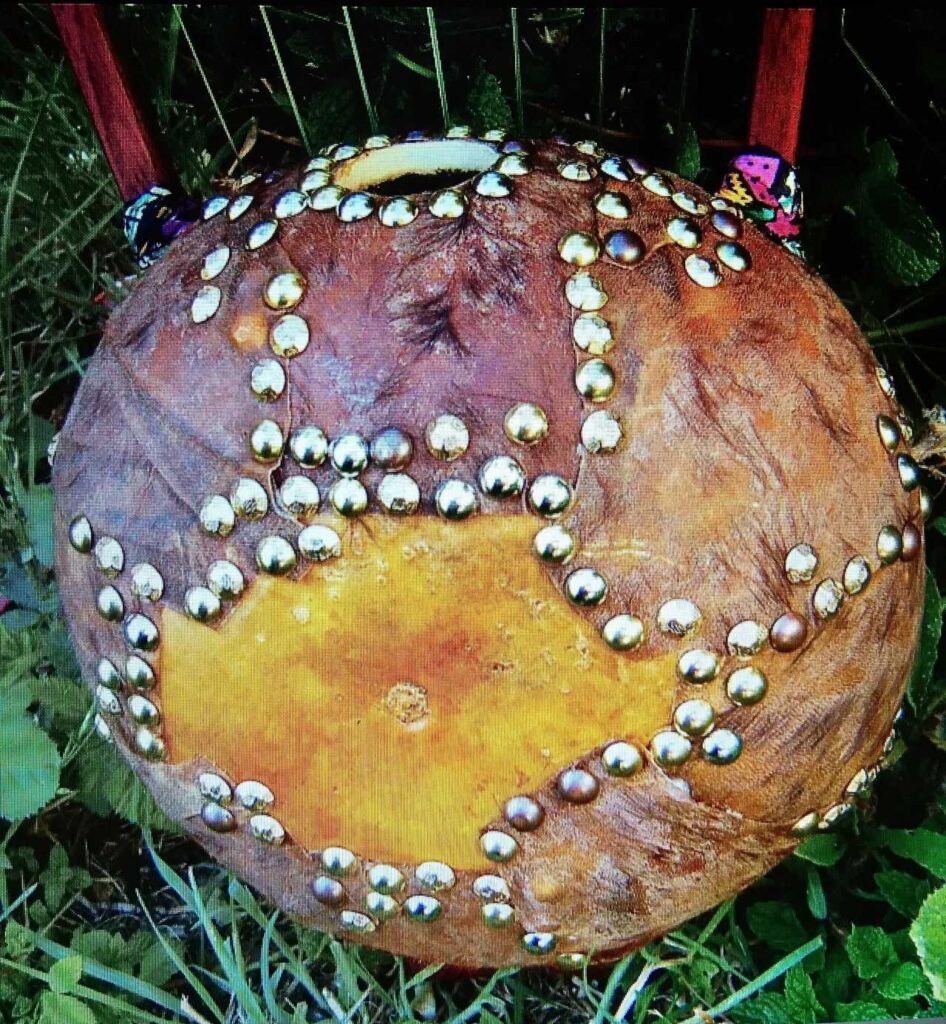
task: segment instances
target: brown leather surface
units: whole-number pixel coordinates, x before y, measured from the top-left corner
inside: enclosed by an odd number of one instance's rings
[[[747,618],[767,626],[788,609],[808,619],[808,642],[794,654],[765,649],[751,660],[769,677],[769,694],[753,707],[732,707],[720,679],[702,688],[680,682],[677,699],[703,695],[744,742],[741,758],[723,768],[697,757],[667,772],[648,758],[645,770],[629,780],[608,779],[592,750],[583,763],[602,780],[600,796],[587,806],[565,803],[552,780],[538,796],[548,813],[539,831],[518,835],[522,852],[508,865],[482,865],[508,879],[518,920],[505,930],[484,927],[470,873],[460,873],[439,921],[422,925],[399,916],[357,940],[421,959],[469,966],[554,961],[523,952],[522,931],[555,931],[556,953],[612,951],[644,942],[736,892],[790,851],[795,820],[838,803],[855,772],[878,762],[913,656],[922,603],[923,557],[879,568],[874,544],[882,525],[921,524],[916,494],[902,490],[894,461],[877,439],[876,416],[897,411],[879,387],[872,354],[841,305],[813,272],[747,224],[742,238],[753,267],[705,290],[686,277],[683,252],[666,238],[665,224],[681,211],[633,181],[566,182],[553,169],[570,148],[544,144],[509,198],[473,200],[466,218],[440,221],[423,212],[411,226],[391,230],[370,219],[342,225],[331,212],[308,212],[281,223],[277,240],[250,254],[241,249],[247,229],[300,174],[261,188],[251,210],[233,224],[220,215],[177,241],[112,317],[61,435],[54,467],[61,597],[83,670],[91,681],[100,656],[123,662],[121,628],[98,617],[93,600],[105,578],[65,540],[71,517],[86,514],[97,536],[114,536],[125,548],[125,570],[116,581],[128,612],[141,606],[128,589],[129,567],[145,560],[157,565],[165,580],[164,604],[177,609],[212,559],[231,557],[253,585],[255,543],[266,534],[297,535],[299,525],[275,512],[222,540],[204,535],[195,516],[207,494],[228,492],[237,475],[278,481],[282,468],[261,465],[248,456],[247,437],[263,412],[284,427],[316,422],[330,435],[400,426],[422,447],[423,425],[444,410],[460,415],[470,428],[469,467],[498,450],[517,455],[529,477],[555,471],[575,482],[577,501],[563,521],[580,537],[580,555],[552,576],[559,584],[576,565],[594,565],[610,582],[607,605],[574,612],[599,626],[618,609],[638,613],[649,629],[635,660],[698,646],[725,652],[728,629]],[[618,373],[619,391],[605,406],[623,423],[624,441],[612,454],[590,455],[579,446],[580,420],[593,409],[574,390],[576,356],[563,284],[573,271],[555,252],[558,238],[573,227],[600,234],[618,227],[632,227],[648,245],[644,260],[626,268],[603,258],[589,268],[611,296],[603,311],[618,341],[607,357]],[[213,854],[287,911],[336,932],[338,912],[319,905],[308,887],[318,868],[298,846],[263,847],[245,829],[219,836],[202,825],[193,764],[148,764],[127,749],[133,730],[127,721],[112,731],[161,804]],[[259,299],[268,276],[296,266],[309,282],[297,312],[310,323],[311,347],[288,366],[290,384],[282,399],[261,407],[248,388],[250,369],[270,348],[238,348],[229,337],[239,317],[275,319]],[[825,623],[812,614],[811,591],[825,576],[838,579],[853,554],[866,555],[875,571],[870,585]],[[220,311],[204,325],[189,319],[203,255],[223,241],[233,248]],[[502,417],[513,401],[536,401],[549,412],[550,436],[535,448],[514,448],[502,435]],[[697,602],[705,622],[698,638],[682,642],[653,626],[659,604],[679,596]],[[811,584],[790,584],[784,573],[785,552],[802,541],[815,545],[821,564]],[[597,215],[591,201],[603,186],[630,196],[634,213],[620,224]],[[434,487],[458,468],[426,458],[411,465],[429,515]],[[367,890],[361,870],[346,885],[354,908]],[[324,493],[333,475],[324,466],[311,474]],[[362,478],[372,496],[381,472],[370,466]],[[705,255],[722,238],[705,223]],[[209,685],[195,665],[194,700]],[[706,203],[696,186],[675,182]]]

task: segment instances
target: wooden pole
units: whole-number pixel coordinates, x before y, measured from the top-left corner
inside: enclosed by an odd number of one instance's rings
[[[815,12],[812,8],[782,9],[764,9],[762,33],[749,125],[749,143],[768,146],[794,164],[796,158],[806,78],[811,46]]]
[[[102,4],[50,4],[61,38],[123,200],[130,201],[154,183],[173,189],[176,185],[176,176],[149,126],[149,120],[142,105],[137,101],[104,21]]]

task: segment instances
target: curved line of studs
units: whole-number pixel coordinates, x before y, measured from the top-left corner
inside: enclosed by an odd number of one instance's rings
[[[565,284],[566,299],[578,314],[573,323],[573,341],[589,358],[578,363],[574,382],[584,400],[597,404],[612,398],[617,378],[603,358],[615,343],[610,325],[600,313],[609,296],[586,269],[605,252],[616,265],[632,266],[644,256],[645,244],[635,232],[616,228],[600,240],[584,232],[571,232],[559,239],[559,256],[578,269]],[[369,446],[356,434],[341,435],[331,443],[318,427],[302,427],[289,438],[290,452],[304,468],[321,464],[328,455],[340,476],[330,490],[330,503],[343,516],[359,515],[367,506],[367,493],[356,478],[371,457],[386,469],[402,470],[411,458],[411,439],[395,430],[382,431]],[[584,159],[563,160],[557,170],[566,181],[589,182],[600,172],[619,181],[637,181],[650,192],[668,198],[688,216],[675,216],[667,225],[668,238],[684,251],[701,246],[707,207],[638,161],[607,155],[592,141],[574,144]],[[333,209],[343,222],[362,219],[374,212],[374,196],[345,192],[331,182],[331,165],[356,155],[362,148],[343,145],[329,148],[305,167],[300,189],[282,193],[273,205],[277,220],[261,220],[248,231],[245,247],[256,250],[275,236],[279,221],[308,209]],[[714,727],[715,713],[709,701],[691,698],[674,709],[671,725],[651,739],[651,755],[662,768],[678,767],[690,757],[696,739],[709,763],[727,764],[738,758],[742,743],[733,731]],[[217,831],[232,831],[237,822],[227,805],[234,799],[250,816],[250,832],[261,841],[278,846],[285,838],[284,828],[269,812],[276,800],[270,788],[248,779],[233,787],[216,772],[199,775],[205,825]],[[123,676],[136,692],[155,687],[155,672],[140,654],[158,647],[157,626],[140,612],[125,617],[121,594],[109,584],[97,596],[98,611],[109,621],[122,621],[130,648]],[[206,532],[226,537],[240,517],[261,519],[268,511],[269,495],[256,479],[242,478],[228,497],[213,494],[203,504],[199,517]],[[754,620],[741,621],[728,632],[727,650],[746,661],[769,641],[775,649],[792,650],[803,644],[808,627],[802,617],[787,612],[769,630]],[[388,864],[369,868],[368,914],[342,910],[339,923],[348,931],[366,933],[402,909],[393,896],[405,887],[402,873]],[[197,621],[208,622],[220,615],[221,601],[237,598],[245,586],[240,568],[222,559],[208,567],[208,585],[188,589],[184,609]],[[872,575],[868,559],[858,554],[846,564],[842,583],[828,577],[815,587],[811,605],[818,620],[834,618],[845,597],[861,593]],[[510,177],[531,171],[528,153],[520,142],[502,144],[495,168],[473,179],[478,195],[498,199],[512,192]],[[436,920],[443,907],[431,893],[451,888],[456,878],[448,865],[427,861],[415,873],[426,892],[405,898],[403,912],[416,921]],[[738,212],[716,198],[710,223],[723,238],[715,247],[719,263],[738,274],[752,266],[749,254],[736,240],[743,233]],[[164,759],[159,707],[140,691],[126,701],[136,727],[135,746],[146,757]],[[508,455],[490,457],[479,472],[479,488],[494,498],[520,495],[527,483],[520,464]],[[312,883],[317,900],[335,907],[347,898],[339,877],[349,874],[358,859],[349,851],[332,847],[322,853],[323,874]],[[446,414],[429,423],[425,437],[432,455],[451,461],[466,452],[469,434],[459,418]],[[545,474],[529,486],[529,503],[534,512],[554,521],[572,504],[571,486],[563,478]],[[515,916],[505,881],[497,875],[483,875],[474,884],[487,925],[507,925]],[[527,445],[541,441],[549,429],[543,409],[525,401],[508,410],[504,425],[509,440]],[[877,774],[876,768],[860,770],[847,786],[843,803],[803,816],[792,830],[798,837],[834,823]],[[614,450],[623,438],[619,421],[607,410],[596,410],[581,424],[581,444],[592,454]],[[703,618],[694,602],[680,598],[663,603],[656,620],[661,631],[687,639],[697,633]],[[283,482],[279,501],[292,516],[305,520],[318,510],[321,496],[312,480],[298,475]],[[415,512],[421,495],[408,475],[392,471],[379,486],[379,500],[389,513]],[[476,510],[476,489],[466,481],[449,480],[438,489],[434,505],[446,519],[462,519]],[[566,596],[577,606],[595,607],[607,597],[607,581],[593,568],[572,571],[565,581]],[[308,324],[287,312],[273,328],[270,347],[287,361],[308,345]],[[768,686],[760,670],[745,664],[728,675],[725,693],[733,705],[756,703]],[[535,551],[546,562],[565,564],[577,550],[574,536],[554,522],[537,533]],[[877,537],[877,556],[882,567],[919,548],[918,530],[910,523],[903,532],[888,524]],[[623,612],[606,621],[601,636],[616,650],[632,650],[644,640],[644,623],[636,616]],[[677,663],[679,676],[701,685],[719,677],[720,657],[716,652],[699,649],[684,652]],[[251,387],[260,402],[278,399],[287,385],[284,364],[268,358],[253,367]],[[326,526],[309,526],[296,539],[304,556],[319,562],[341,554],[340,537]],[[263,298],[273,310],[291,309],[302,297],[306,283],[296,271],[271,278]],[[608,775],[628,778],[643,767],[641,752],[631,744],[617,741],[606,746],[600,758]],[[97,698],[102,713],[120,715],[122,673],[104,657],[98,668]],[[559,775],[558,794],[575,804],[596,798],[600,783],[591,773],[572,767]],[[256,558],[261,570],[281,574],[296,566],[295,551],[282,537],[262,540]],[[286,441],[273,420],[258,423],[250,439],[254,457],[270,463],[282,456]],[[803,542],[788,551],[784,570],[792,583],[811,583],[819,563],[812,545]],[[514,828],[531,832],[544,821],[545,810],[531,797],[508,800],[504,816]],[[163,581],[156,567],[143,563],[131,568],[131,591],[138,599],[156,601],[163,595]],[[716,287],[723,276],[715,260],[692,252],[683,263],[689,278],[702,287]],[[469,203],[462,189],[446,189],[432,195],[428,209],[433,216],[462,217]],[[408,197],[395,197],[382,203],[377,216],[390,228],[410,223],[420,212]],[[483,854],[500,864],[514,857],[519,844],[505,832],[490,829],[482,837]],[[117,576],[125,564],[120,542],[104,536],[93,546],[97,563],[106,575]],[[630,217],[631,201],[625,194],[605,189],[594,198],[596,212],[616,222]],[[220,304],[220,289],[204,284],[192,302],[192,320],[200,324],[214,315]],[[205,205],[205,220],[225,210],[235,221],[253,204],[252,194],[230,200],[215,196]],[[910,426],[882,414],[876,421],[882,444],[893,455]],[[221,274],[230,260],[230,247],[220,246],[205,257],[200,274],[206,282]],[[93,551],[91,524],[81,515],[70,525],[70,539],[77,550]],[[902,452],[895,457],[902,485],[909,491],[920,485],[919,466]],[[555,949],[553,933],[525,933],[522,943],[532,952],[543,954]],[[879,386],[892,401],[895,397],[889,377],[878,367]],[[95,725],[102,738],[112,738],[106,719],[99,713]],[[920,487],[921,511],[926,518],[930,499]],[[373,137],[364,148],[388,145],[387,137]],[[466,129],[456,129],[447,137],[467,137]],[[501,143],[499,131],[483,137]]]

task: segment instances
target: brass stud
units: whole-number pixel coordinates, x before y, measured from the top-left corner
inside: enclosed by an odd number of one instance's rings
[[[596,357],[587,360],[579,364],[575,372],[575,384],[578,391],[586,400],[593,402],[600,402],[608,400],[613,394],[616,384],[616,377],[613,369],[607,362],[602,359]]]
[[[79,554],[87,554],[91,551],[93,544],[93,532],[88,518],[83,515],[78,515],[71,520],[68,530],[69,543]]]
[[[795,612],[786,612],[777,619],[770,628],[769,639],[771,646],[777,651],[784,653],[795,651],[803,645],[807,637],[807,621]]]
[[[528,446],[533,445],[545,438],[548,432],[548,419],[543,409],[534,403],[520,402],[511,407],[507,412],[504,418],[504,430],[507,437],[515,443]]]
[[[644,639],[645,629],[644,624],[640,618],[631,614],[621,613],[610,618],[604,625],[601,632],[603,639],[612,649],[620,651],[632,650],[638,647]]]
[[[608,774],[615,777],[630,777],[638,773],[643,767],[643,758],[637,747],[624,741],[617,741],[608,745],[604,750],[601,757],[602,765]]]
[[[256,548],[256,561],[260,570],[269,574],[279,576],[284,575],[291,571],[296,565],[296,554],[291,544],[285,538],[278,536],[269,536],[261,539]]]
[[[226,497],[216,494],[205,499],[201,506],[199,513],[199,519],[202,529],[211,536],[227,537],[232,531],[235,524],[235,515],[233,507]]]
[[[276,355],[286,358],[295,357],[305,350],[309,343],[310,335],[308,324],[304,319],[296,314],[286,314],[278,319],[273,326],[270,335],[270,346]]]
[[[306,280],[300,272],[294,270],[276,274],[266,284],[263,297],[267,306],[274,310],[283,310],[293,307],[302,299],[306,286]]]
[[[320,562],[326,561],[340,556],[342,551],[341,541],[339,535],[329,527],[319,524],[314,524],[303,529],[298,536],[297,541],[301,554],[309,560]]]
[[[563,564],[569,561],[573,555],[576,548],[575,540],[572,534],[560,525],[554,524],[541,529],[536,535],[533,544],[535,552],[542,561],[555,564]]]

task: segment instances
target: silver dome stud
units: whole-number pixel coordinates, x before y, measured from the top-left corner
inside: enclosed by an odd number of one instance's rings
[[[160,637],[158,629],[155,623],[146,616],[140,613],[133,613],[124,620],[123,629],[127,643],[135,650],[142,651],[152,651],[158,648]]]
[[[608,302],[608,294],[604,289],[600,281],[585,270],[579,270],[565,282],[565,293],[567,301],[573,308],[585,312],[593,312],[602,308]]]
[[[274,420],[264,419],[253,428],[249,440],[251,453],[257,461],[265,463],[273,462],[279,459],[282,454],[284,446],[284,438],[280,427]]]
[[[620,423],[610,411],[604,410],[599,410],[590,414],[583,422],[580,433],[582,444],[589,453],[596,454],[611,452],[617,448],[623,436],[623,431]]]
[[[195,586],[187,589],[184,596],[184,608],[188,616],[199,623],[208,623],[219,617],[222,605],[220,599],[209,587],[201,586]]]
[[[704,649],[691,649],[680,655],[677,664],[678,675],[686,682],[697,684],[704,684],[713,680],[718,675],[720,664],[719,657],[715,652]]]
[[[149,563],[139,563],[131,568],[131,590],[133,595],[144,600],[155,602],[161,599],[164,591],[164,581],[159,571]]]
[[[270,815],[258,814],[252,816],[249,821],[250,831],[254,838],[265,845],[278,846],[284,842],[286,835],[285,829],[279,821]]]
[[[486,902],[505,902],[510,900],[511,896],[507,882],[500,876],[493,874],[485,874],[477,877],[472,884],[473,893],[480,899]]]
[[[69,543],[79,554],[87,554],[92,550],[93,542],[93,532],[88,518],[83,515],[78,515],[71,520],[68,530]]]
[[[304,294],[306,286],[306,281],[302,274],[297,271],[289,271],[276,274],[266,284],[263,296],[265,304],[270,308],[278,311],[290,308],[298,304]]]
[[[274,535],[262,538],[256,547],[256,562],[260,570],[269,574],[279,576],[284,575],[291,571],[296,565],[296,553],[290,542],[283,537]]]
[[[539,828],[545,819],[546,813],[542,805],[532,798],[524,795],[518,795],[507,800],[504,806],[503,814],[508,823],[517,830],[523,832],[532,832]]]
[[[709,702],[701,699],[691,699],[683,702],[675,708],[673,715],[673,722],[678,731],[689,737],[703,737],[714,727],[715,713]]]
[[[643,640],[645,631],[644,623],[636,616],[626,613],[622,613],[609,618],[602,627],[601,634],[605,642],[614,650],[623,651],[633,650],[639,646]]]
[[[304,352],[309,343],[310,337],[309,327],[306,321],[296,314],[290,313],[279,318],[274,324],[270,333],[270,347],[276,355],[285,358],[293,358]]]
[[[763,672],[752,665],[734,670],[727,679],[726,686],[727,696],[735,703],[741,705],[753,705],[763,698],[767,690],[767,679]]]
[[[417,217],[419,211],[415,202],[408,197],[400,196],[390,198],[382,203],[378,210],[378,217],[383,226],[391,228],[407,226]]]
[[[226,808],[215,802],[203,803],[200,814],[202,821],[207,828],[214,832],[221,833],[229,833],[236,829],[237,823],[233,814]]]
[[[818,555],[812,545],[807,543],[801,543],[796,545],[787,553],[785,561],[785,573],[790,582],[795,584],[810,582],[813,578],[819,563]]]
[[[571,768],[562,772],[557,779],[557,790],[560,796],[569,803],[578,804],[590,803],[598,796],[600,785],[596,777],[584,769],[576,768]]]
[[[518,844],[513,837],[499,830],[487,830],[480,838],[481,848],[487,859],[499,863],[509,862],[515,855],[518,849]]]
[[[515,918],[515,909],[507,903],[494,902],[484,904],[481,908],[481,914],[484,924],[492,928],[500,928],[509,925]]]
[[[583,313],[578,316],[573,323],[572,334],[575,344],[581,349],[592,355],[603,355],[612,349],[614,345],[614,338],[609,322],[597,313]]]
[[[257,480],[247,477],[238,479],[231,490],[230,497],[230,504],[237,515],[248,520],[258,520],[264,517],[269,508],[269,500],[266,490]]]
[[[295,430],[291,435],[289,441],[289,451],[295,461],[305,468],[314,468],[322,464],[328,455],[329,447],[328,439],[323,430],[315,426],[304,426]]]
[[[279,490],[279,495],[283,508],[292,516],[303,521],[308,520],[318,512],[321,501],[320,491],[314,481],[304,475],[294,475],[286,478],[282,483]]]
[[[344,477],[335,481],[330,487],[328,496],[331,506],[341,515],[347,518],[352,518],[361,515],[368,508],[368,497],[366,489],[360,481],[348,477]]]
[[[705,288],[713,288],[721,283],[722,277],[715,262],[705,257],[692,252],[683,263],[687,274],[694,283]]]
[[[602,603],[608,594],[608,585],[606,579],[596,570],[589,568],[581,568],[573,571],[568,575],[565,581],[565,593],[569,600],[574,604],[580,607],[594,607]]]
[[[522,467],[516,459],[506,455],[496,455],[486,460],[480,468],[478,475],[478,483],[483,493],[494,498],[507,498],[521,494],[525,486],[526,478]]]
[[[666,730],[657,733],[651,741],[651,751],[656,762],[662,767],[677,767],[685,763],[689,758],[692,752],[692,743],[687,737],[676,731]]]
[[[405,884],[404,874],[396,867],[386,864],[376,864],[367,870],[367,878],[369,886],[376,891],[388,895],[392,895],[402,890]]]
[[[826,620],[835,617],[840,610],[845,594],[844,588],[838,581],[828,578],[819,583],[814,592],[812,599],[812,606],[819,619]]]
[[[542,474],[534,479],[528,490],[529,505],[536,513],[547,518],[554,518],[563,514],[569,508],[574,494],[571,485],[561,477],[555,474]]]
[[[714,730],[702,740],[702,754],[704,759],[713,765],[727,765],[732,763],[740,756],[742,749],[742,742],[738,735],[731,730],[724,728],[719,728]]]
[[[557,247],[559,255],[563,261],[571,265],[581,267],[587,266],[595,262],[600,254],[600,247],[598,241],[593,235],[582,231],[570,231],[560,237]]]
[[[542,561],[555,564],[563,564],[569,561],[573,555],[576,548],[575,537],[563,527],[557,524],[553,524],[544,528],[537,533],[534,539],[533,546],[536,553]]]
[[[885,525],[878,533],[876,544],[877,555],[882,564],[887,565],[892,564],[900,558],[903,548],[902,534],[894,525]]]
[[[201,324],[209,320],[217,313],[222,301],[222,291],[214,285],[206,284],[199,288],[192,302],[190,314],[192,321],[196,324]]]
[[[462,217],[467,210],[468,202],[467,198],[461,191],[447,188],[436,192],[430,196],[428,203],[429,212],[435,217],[443,219],[456,219]]]
[[[311,887],[314,897],[321,903],[327,906],[338,906],[347,899],[347,894],[341,882],[329,876],[321,875],[312,880]]]
[[[521,942],[524,949],[529,953],[536,956],[546,955],[554,952],[557,945],[557,938],[553,933],[545,932],[527,932],[522,937]]]
[[[896,448],[900,442],[901,438],[900,428],[895,420],[889,416],[881,414],[877,416],[876,423],[877,430],[882,444],[886,451],[892,453]]]
[[[317,562],[323,562],[340,556],[342,551],[340,536],[331,528],[321,524],[315,524],[306,527],[298,534],[297,541],[300,552],[307,559]]]
[[[323,849],[320,856],[323,869],[330,875],[340,877],[349,875],[355,867],[357,860],[356,855],[346,848],[334,846]]]
[[[259,249],[270,241],[276,234],[278,227],[278,222],[273,219],[266,219],[258,222],[251,228],[247,234],[245,245],[246,249],[251,251]]]
[[[677,598],[668,601],[661,605],[657,613],[657,625],[662,632],[681,637],[693,636],[702,624],[702,613],[695,603],[687,599]]]
[[[427,424],[425,432],[425,440],[428,451],[436,458],[443,461],[452,461],[462,456],[468,450],[470,439],[468,428],[460,418],[451,414],[444,414],[438,416]]]
[[[370,459],[383,469],[390,470],[405,468],[410,462],[413,452],[413,443],[409,435],[396,427],[388,427],[381,431],[372,438],[370,445]]]
[[[604,239],[604,250],[608,257],[616,263],[626,266],[631,266],[639,262],[645,256],[646,248],[642,238],[635,232],[624,228],[607,233]]]
[[[212,536],[226,537],[232,532],[236,520],[234,510],[229,500],[222,495],[214,494],[205,499],[201,506],[198,517],[202,528],[206,533]]]
[[[251,372],[251,378],[250,385],[253,393],[261,402],[269,402],[274,401],[282,395],[286,386],[286,374],[281,364],[275,359],[268,358],[261,360],[255,364]]]
[[[355,477],[365,470],[369,463],[369,446],[361,435],[353,432],[340,434],[330,445],[329,452],[332,464],[338,473],[346,477]]]
[[[504,418],[504,430],[508,438],[515,443],[527,446],[534,445],[546,437],[549,425],[547,417],[543,409],[534,403],[520,402],[510,408]]]
[[[404,915],[411,920],[421,923],[430,923],[440,918],[443,908],[439,900],[432,896],[426,895],[411,895],[404,901],[403,908]]]
[[[605,190],[596,197],[594,203],[597,212],[611,219],[627,219],[632,213],[631,201],[623,194],[618,192]]]
[[[427,861],[421,863],[415,870],[415,877],[420,886],[429,892],[438,892],[452,889],[456,883],[456,875],[452,868],[443,862],[435,861]]]
[[[736,272],[742,272],[750,269],[752,263],[750,254],[746,248],[738,242],[732,241],[722,241],[717,244],[715,248],[716,255],[720,262],[729,269]]]
[[[105,576],[114,578],[120,574],[124,567],[124,551],[120,543],[112,537],[103,536],[94,544],[93,555],[96,566]]]
[[[727,636],[727,649],[731,655],[742,658],[748,658],[758,653],[768,641],[768,629],[761,623],[754,620],[745,620],[738,623],[731,628]]]
[[[219,774],[212,772],[201,772],[197,779],[197,787],[201,796],[210,801],[221,804],[229,804],[232,800],[232,789],[229,783]]]
[[[872,573],[868,560],[863,555],[855,555],[848,562],[845,567],[842,579],[845,592],[853,596],[862,592],[869,583]]]
[[[221,245],[210,251],[204,258],[201,265],[200,275],[202,280],[209,281],[217,277],[226,267],[230,259],[231,251],[228,245]]]
[[[608,745],[602,753],[601,758],[602,765],[608,774],[615,777],[631,777],[640,771],[643,767],[643,758],[637,747],[625,741],[617,741]]]
[[[666,229],[668,237],[678,246],[688,249],[695,249],[702,243],[702,233],[698,225],[687,217],[675,217],[668,222]]]
[[[119,591],[113,585],[107,585],[98,592],[96,599],[96,607],[99,613],[107,622],[120,622],[124,614],[124,602]]]
[[[379,502],[388,513],[395,515],[407,515],[415,513],[419,507],[421,498],[419,486],[411,476],[403,473],[389,473],[384,476],[378,486],[377,493]]]
[[[476,511],[477,505],[476,491],[473,486],[465,481],[454,479],[450,479],[440,484],[435,493],[434,503],[438,513],[445,519],[455,521],[466,519]]]
[[[149,663],[138,655],[132,654],[126,659],[125,668],[125,679],[130,687],[145,690],[153,688],[157,680],[154,670]]]
[[[243,780],[235,788],[234,793],[237,803],[246,810],[253,812],[259,812],[271,808],[275,801],[274,793],[267,785],[255,780]]]

